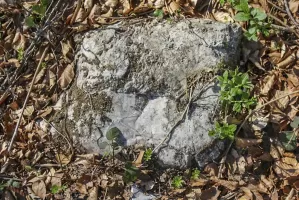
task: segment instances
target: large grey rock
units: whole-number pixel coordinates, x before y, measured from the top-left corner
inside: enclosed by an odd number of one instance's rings
[[[180,118],[188,101],[188,94],[177,100],[178,95],[186,90],[187,82],[193,81],[189,77],[199,77],[216,68],[223,63],[237,64],[239,56],[239,46],[241,35],[241,29],[235,25],[225,24],[195,19],[172,23],[155,21],[130,25],[119,25],[102,30],[91,31],[77,37],[77,41],[82,42],[76,56],[77,77],[75,83],[69,92],[68,118],[72,125],[68,127],[77,135],[73,138],[85,147],[88,151],[104,153],[104,150],[99,148],[98,144],[106,140],[103,134],[112,127],[118,127],[122,133],[122,144],[126,145],[143,144],[147,146],[156,146],[163,140]],[[193,96],[199,95],[198,99],[191,104],[187,115],[170,134],[170,139],[163,144],[157,153],[160,164],[166,166],[184,168],[190,165],[192,159],[196,158],[197,162],[201,166],[217,157],[223,149],[223,143],[216,142],[216,146],[210,144],[215,143],[214,138],[208,137],[208,131],[214,126],[213,117],[217,102],[219,90],[213,82],[201,92],[202,87],[207,82],[202,79],[196,85]],[[214,152],[213,148],[218,148]]]

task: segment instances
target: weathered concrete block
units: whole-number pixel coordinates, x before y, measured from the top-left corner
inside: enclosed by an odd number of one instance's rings
[[[75,83],[70,91],[69,121],[73,124],[71,132],[76,133],[75,139],[90,151],[104,153],[97,143],[106,140],[103,136],[108,129],[115,126],[122,130],[122,143],[126,145],[143,144],[147,146],[155,146],[161,142],[180,118],[188,100],[188,95],[184,95],[178,99],[179,94],[185,91],[190,83],[197,78],[202,77],[222,63],[236,64],[239,59],[239,47],[241,35],[241,29],[236,25],[224,24],[196,19],[191,19],[174,23],[153,21],[149,23],[144,23],[126,26],[126,25],[102,30],[90,31],[79,37],[83,37],[76,56],[77,77]],[[158,152],[159,163],[164,166],[184,168],[190,165],[192,159],[196,158],[200,166],[221,154],[222,143],[216,145],[221,149],[214,154],[206,150],[213,143],[214,139],[208,136],[208,130],[212,128],[214,123],[212,118],[217,102],[219,90],[213,82],[202,91],[202,86],[206,84],[207,79],[202,79],[193,86],[194,95],[203,94],[191,104],[187,115],[182,122],[175,127],[169,139]],[[205,154],[201,154],[204,149]]]

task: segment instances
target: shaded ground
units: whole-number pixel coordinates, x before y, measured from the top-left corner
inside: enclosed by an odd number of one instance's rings
[[[74,3],[69,1],[30,1],[17,3],[1,0],[1,43],[0,47],[1,63],[0,111],[2,116],[0,131],[1,148],[0,155],[1,174],[0,178],[2,195],[9,199],[35,198],[58,199],[82,199],[88,196],[89,199],[129,199],[132,183],[125,178],[132,178],[125,165],[128,160],[139,169],[140,173],[134,182],[165,198],[214,199],[295,199],[298,194],[299,173],[297,140],[298,88],[299,84],[298,73],[298,12],[299,2],[294,0],[288,1],[251,1],[246,8],[244,1],[229,2],[197,1],[174,1],[170,2],[158,1],[118,1],[114,0],[102,1],[79,0]],[[256,108],[262,107],[237,118],[240,129],[227,155],[223,154],[223,162],[212,163],[202,169],[200,175],[192,178],[191,170],[185,172],[173,170],[160,170],[153,164],[154,158],[147,162],[142,161],[144,150],[139,148],[126,149],[114,159],[87,154],[79,147],[74,148],[66,126],[58,127],[59,133],[52,135],[49,130],[57,128],[47,122],[55,111],[61,108],[59,97],[70,85],[74,77],[73,54],[75,48],[71,37],[76,33],[134,18],[136,22],[153,18],[163,18],[167,20],[175,21],[187,17],[208,18],[223,22],[235,22],[241,24],[245,32],[240,69],[248,72],[255,86],[254,93],[258,100]],[[174,188],[172,183],[175,176],[182,176],[182,187]],[[267,14],[265,19],[261,14],[254,13],[252,8],[258,8]],[[246,42],[246,37],[257,42]],[[61,116],[61,121],[66,120],[66,116]]]

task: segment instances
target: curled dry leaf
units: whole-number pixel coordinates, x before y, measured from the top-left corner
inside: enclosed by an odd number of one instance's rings
[[[273,74],[270,74],[266,77],[264,78],[263,82],[264,82],[261,88],[260,94],[261,93],[263,95],[268,95],[269,91],[272,89],[275,84],[277,80],[277,76],[276,73],[271,73]]]
[[[215,177],[213,177],[210,179],[221,185],[232,191],[237,189],[239,185],[238,186],[238,182],[234,181],[232,181],[222,180]]]
[[[228,22],[233,23],[234,21],[232,17],[231,17],[229,13],[220,11],[220,12],[213,13],[214,18],[218,21],[221,22],[226,23],[230,23]]]
[[[276,161],[273,166],[273,169],[274,171],[279,177],[284,178],[292,176],[298,176],[299,174],[299,169],[298,167],[294,167],[290,165],[286,164],[281,161]]]
[[[46,196],[46,186],[44,182],[45,181],[39,180],[41,181],[37,181],[32,184],[32,189],[35,194],[36,195],[42,199],[44,199]]]
[[[200,199],[206,199],[213,200],[217,200],[221,192],[215,187],[211,187],[211,188],[204,190],[202,192],[200,196]]]
[[[288,4],[289,4],[289,8],[291,12],[295,15],[298,11],[299,7],[299,1],[297,0],[290,0]]]
[[[107,0],[105,3],[105,5],[111,8],[115,8],[119,2],[118,0]]]
[[[61,88],[62,89],[66,89],[72,81],[74,77],[75,73],[74,75],[74,69],[72,64],[68,64],[62,73],[59,79],[58,80],[59,85]]]
[[[57,162],[61,164],[61,165],[65,165],[69,164],[72,158],[72,155],[67,155],[60,153],[55,155]]]
[[[93,0],[85,0],[83,4],[84,8],[89,11],[90,10],[92,9],[93,5]]]
[[[296,56],[295,52],[293,53],[283,60],[277,64],[277,67],[283,69],[284,69],[288,67],[296,61]]]
[[[180,6],[177,2],[173,1],[169,4],[169,10],[170,14],[174,14],[178,12],[180,10]]]
[[[26,43],[26,39],[24,35],[22,33],[18,32],[17,32],[14,37],[13,42],[12,40],[13,49],[17,51],[21,49],[24,50],[25,48]]]

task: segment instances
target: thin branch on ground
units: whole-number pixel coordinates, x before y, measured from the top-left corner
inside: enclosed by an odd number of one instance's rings
[[[237,137],[242,128],[250,117],[255,113],[259,111],[266,106],[281,99],[289,96],[292,95],[299,93],[299,90],[297,90],[292,92],[291,92],[285,95],[283,95],[268,102],[253,110],[249,113],[243,121],[242,123],[237,130],[235,134],[235,137]],[[220,165],[218,177],[219,179],[221,176],[223,167],[226,161],[226,160],[228,153],[230,150],[234,141],[235,140],[231,140],[231,141],[228,147],[225,152],[223,157],[220,163]]]
[[[284,0],[284,3],[286,11],[289,17],[294,24],[298,27],[299,25],[298,21],[297,23],[296,21],[292,15],[289,8],[287,0]]]
[[[287,28],[288,31],[289,29],[289,31],[297,36],[298,39],[299,37],[299,35],[294,29],[287,25],[282,21],[276,17],[272,15],[269,13],[267,13],[268,16],[278,22],[283,26]]]
[[[22,120],[24,111],[26,107],[31,92],[36,78],[38,73],[39,72],[42,65],[42,63],[47,53],[49,46],[47,46],[44,51],[38,64],[37,68],[36,68],[34,76],[31,82],[31,84],[25,100],[17,123],[14,131],[13,135],[9,144],[8,151],[9,154],[11,150],[15,139],[17,135],[18,131],[18,129]]]

